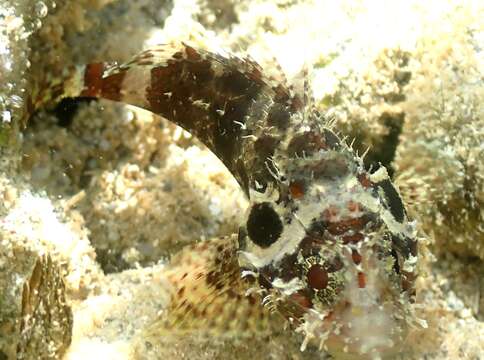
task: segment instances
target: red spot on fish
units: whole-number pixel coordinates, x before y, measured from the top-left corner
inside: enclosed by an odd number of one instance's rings
[[[366,277],[364,273],[362,272],[358,272],[357,276],[358,280],[358,287],[361,288],[365,288],[366,286]]]
[[[343,243],[346,244],[350,243],[355,244],[364,239],[364,235],[360,233],[358,233],[351,235],[347,235],[342,238],[343,239]]]
[[[85,88],[84,88],[80,96],[89,97],[95,97],[100,95],[102,88],[103,81],[102,77],[104,72],[104,63],[93,63],[88,65],[87,65],[85,70],[84,77]]]
[[[358,265],[361,263],[362,259],[362,257],[357,250],[353,249],[352,252],[352,259],[355,264]]]
[[[289,186],[289,190],[293,199],[298,199],[303,197],[305,193],[304,185],[302,182],[298,181],[292,181]]]
[[[332,222],[328,224],[327,229],[331,234],[336,235],[341,235],[345,233],[350,230],[358,231],[362,229],[369,221],[368,217],[363,216],[356,218],[348,218],[341,220],[337,222]]]
[[[326,288],[327,287],[329,278],[326,270],[324,270],[322,266],[318,264],[311,266],[307,274],[307,280],[310,287],[314,289],[321,290]]]
[[[339,212],[339,208],[333,205],[331,205],[326,209],[324,210],[322,215],[324,220],[327,222],[334,222]]]
[[[371,187],[372,183],[369,179],[367,175],[368,174],[362,173],[357,176],[358,180],[360,183],[364,188],[368,188]]]

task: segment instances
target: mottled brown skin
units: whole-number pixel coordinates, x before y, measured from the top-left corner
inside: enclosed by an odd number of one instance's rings
[[[220,158],[248,195],[248,186],[254,186],[254,180],[265,183],[273,180],[265,165],[266,158],[271,156],[284,131],[288,127],[291,114],[298,108],[288,90],[280,86],[274,87],[269,84],[269,80],[263,77],[259,66],[255,63],[234,58],[229,59],[185,45],[169,59],[164,58],[161,52],[152,51],[141,54],[130,63],[133,66],[150,68],[150,84],[145,88],[146,104],[141,104],[131,100],[123,82],[130,66],[122,67],[110,75],[103,77],[102,64],[92,64],[87,67],[84,78],[85,87],[80,96],[87,97],[95,97],[124,102],[139,106],[167,118],[196,136]],[[243,137],[258,136],[268,128],[273,128],[264,136],[259,138],[254,144],[244,141]],[[269,126],[256,126],[251,119],[255,117],[259,120],[266,119]],[[223,74],[215,74],[214,63],[223,69]],[[255,152],[258,156],[250,155]]]

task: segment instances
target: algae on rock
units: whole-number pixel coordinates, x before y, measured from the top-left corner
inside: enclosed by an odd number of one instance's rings
[[[0,234],[0,242],[3,243],[0,254],[0,357],[7,359],[29,359],[34,358],[57,359],[66,351],[71,341],[73,321],[72,311],[66,300],[66,291],[63,279],[63,271],[61,265],[53,260],[49,255],[43,255],[29,248],[27,244],[24,248],[21,242],[11,243],[11,246],[5,246],[7,240]]]
[[[462,9],[454,14],[453,28],[446,25],[433,27],[420,39],[412,65],[413,76],[407,90],[407,100],[401,105],[407,115],[395,164],[398,174],[397,180],[416,218],[420,220],[422,227],[434,240],[436,253],[454,252],[467,256],[477,256],[484,260],[484,58],[482,50],[484,25],[482,19],[484,12],[473,14]]]

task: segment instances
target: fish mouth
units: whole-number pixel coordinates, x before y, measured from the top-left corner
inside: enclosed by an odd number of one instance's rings
[[[386,273],[379,266],[375,266],[379,261],[370,253],[366,253],[361,266],[348,269],[345,274],[346,284],[338,300],[329,308],[318,308],[308,309],[298,330],[306,336],[302,346],[303,349],[310,341],[321,348],[339,359],[380,359],[390,357],[401,350],[407,336],[409,315],[408,309],[409,301],[399,287],[395,286]]]
[[[324,348],[330,353],[338,358],[347,359],[378,359],[390,356],[394,354],[400,350],[404,343],[407,332],[407,327],[403,324],[394,316],[395,306],[388,303],[369,307],[347,302],[336,307],[330,318],[324,319],[322,327],[331,329],[324,344]]]

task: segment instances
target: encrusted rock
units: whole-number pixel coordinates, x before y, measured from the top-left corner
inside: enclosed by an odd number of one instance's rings
[[[61,267],[48,255],[42,255],[22,247],[15,246],[0,249],[0,359],[57,359],[65,352],[71,341],[73,321],[71,307],[66,303],[65,290]]]
[[[407,116],[395,162],[398,175],[397,181],[407,202],[411,204],[414,215],[420,221],[423,228],[434,240],[437,253],[453,252],[466,256],[477,256],[484,260],[484,105],[483,69],[482,52],[483,40],[478,35],[478,24],[482,22],[480,17],[462,9],[454,14],[453,27],[444,24],[432,26],[420,39],[412,66],[414,75],[407,89],[408,98],[402,105]]]

